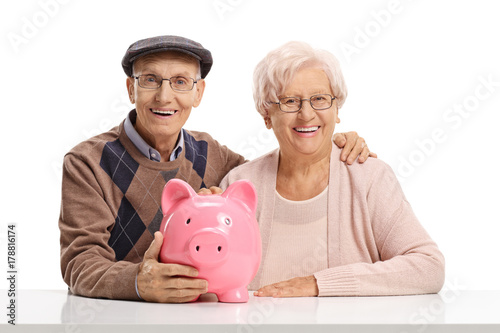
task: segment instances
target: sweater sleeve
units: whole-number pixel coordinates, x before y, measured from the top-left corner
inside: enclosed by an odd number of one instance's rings
[[[104,199],[104,195],[94,174],[88,164],[72,154],[67,154],[63,166],[62,196],[61,209],[59,221],[61,254],[61,269],[63,278],[73,293],[89,297],[139,300],[135,287],[135,279],[139,268],[139,264],[123,261],[116,262],[114,250],[108,245],[111,229],[115,221],[112,211]]]
[[[220,161],[224,161],[224,165],[222,167],[225,171],[225,176],[230,171],[236,167],[248,161],[243,157],[243,156],[230,150],[227,146],[221,146],[219,150],[220,154]]]
[[[353,263],[327,269],[314,274],[317,281],[320,296],[359,296],[382,295],[402,295],[436,293],[442,288],[444,281],[444,257],[428,234],[419,222],[406,199],[398,182],[391,168],[385,164],[374,173],[369,181],[362,180],[367,187],[365,194],[368,216],[380,259],[370,263]],[[356,183],[352,186],[364,186]]]

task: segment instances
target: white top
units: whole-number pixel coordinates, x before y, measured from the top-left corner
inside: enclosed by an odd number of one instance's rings
[[[292,201],[284,198],[275,190],[276,200],[271,230],[269,246],[261,264],[263,273],[260,286],[253,282],[249,287],[250,290],[256,290],[263,286],[297,277],[312,275],[316,272],[328,268],[327,253],[327,203],[328,195],[326,187],[322,193],[310,199],[302,201]]]

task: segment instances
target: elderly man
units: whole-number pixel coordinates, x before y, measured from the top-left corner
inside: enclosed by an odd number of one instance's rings
[[[161,36],[138,41],[129,47],[122,61],[123,68],[128,77],[126,81],[130,102],[136,106],[121,124],[109,131],[84,141],[72,149],[64,158],[61,209],[59,224],[61,235],[61,266],[63,278],[73,293],[85,296],[163,302],[186,302],[207,291],[207,281],[196,278],[197,272],[193,267],[158,263],[158,255],[162,239],[158,231],[162,218],[160,199],[165,182],[173,178],[185,180],[196,190],[216,186],[231,169],[245,162],[244,157],[221,145],[206,133],[187,131],[183,127],[192,109],[201,103],[205,86],[205,78],[212,65],[212,54],[200,44],[186,38],[174,36]],[[345,146],[343,158],[351,164],[360,153],[360,162],[365,160],[370,154],[363,140],[354,133],[338,135],[334,140],[338,146]]]

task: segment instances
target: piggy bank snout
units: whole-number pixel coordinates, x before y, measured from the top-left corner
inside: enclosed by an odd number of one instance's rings
[[[200,265],[210,266],[219,264],[226,259],[228,252],[228,244],[226,236],[216,231],[202,231],[195,234],[188,243],[190,258],[196,263]]]

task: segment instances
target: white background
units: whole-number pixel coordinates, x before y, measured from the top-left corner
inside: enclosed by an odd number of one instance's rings
[[[340,112],[341,123],[336,130],[341,132],[355,130],[365,138],[370,148],[394,169],[415,212],[446,257],[447,285],[462,289],[499,289],[500,220],[498,216],[500,176],[498,170],[499,146],[495,138],[500,120],[500,54],[498,9],[488,0],[462,1],[401,0],[353,1],[271,1],[267,0],[131,1],[25,0],[4,2],[0,6],[1,42],[1,174],[0,267],[7,272],[6,224],[17,223],[18,289],[65,289],[59,266],[59,230],[57,225],[60,205],[61,167],[64,154],[76,144],[121,122],[130,108],[127,98],[121,59],[127,47],[138,39],[165,34],[181,35],[198,41],[212,51],[215,60],[201,106],[194,109],[185,128],[209,132],[222,143],[252,159],[277,146],[252,105],[252,69],[267,52],[290,40],[301,40],[330,51],[339,58],[349,91],[349,97]],[[1,278],[0,290],[7,287],[7,279]]]

